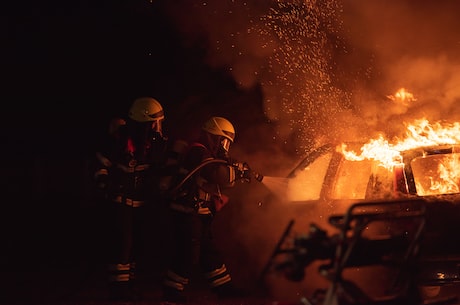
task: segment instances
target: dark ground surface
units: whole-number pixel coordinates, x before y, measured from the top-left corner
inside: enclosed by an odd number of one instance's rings
[[[105,247],[104,238],[105,210],[90,200],[85,194],[85,189],[80,187],[74,192],[23,192],[11,188],[0,215],[0,305],[69,305],[108,305],[105,271]],[[227,255],[228,263],[237,287],[248,293],[250,297],[223,301],[217,300],[199,276],[195,275],[187,292],[191,305],[263,305],[300,304],[303,289],[305,284],[315,284],[317,269],[311,269],[306,272],[306,280],[300,284],[277,280],[265,287],[254,285],[258,276],[246,261],[244,249],[232,247],[230,252],[233,256]],[[141,288],[144,298],[132,304],[149,305],[161,304],[160,281],[167,258],[162,250],[166,246],[167,238],[164,234],[168,224],[156,213],[151,213],[151,219],[145,232],[150,232],[139,267],[144,266],[140,274]],[[442,298],[454,295],[460,296],[460,289],[458,284],[443,287],[438,297]],[[224,242],[231,244],[235,241],[232,237],[220,232]],[[271,245],[266,251],[274,251]],[[458,304],[458,302],[442,303],[443,304]],[[57,190],[61,185],[56,182]],[[437,298],[427,298],[431,301]]]
[[[79,269],[72,270],[68,269],[54,270],[17,271],[13,270],[2,273],[2,295],[0,299],[0,304],[23,305],[40,305],[44,304],[65,305],[69,304],[78,305],[132,304],[149,305],[166,304],[161,299],[161,292],[159,282],[159,274],[149,275],[141,274],[141,281],[138,286],[142,296],[139,301],[125,302],[117,302],[109,301],[104,271],[100,266],[90,271],[88,266],[80,266]],[[194,305],[205,304],[214,305],[269,305],[294,304],[293,302],[283,301],[277,301],[260,291],[244,291],[248,293],[247,297],[228,300],[218,300],[215,295],[211,293],[206,284],[198,279],[190,284],[185,295],[188,299],[187,304]]]
[[[44,304],[63,305],[98,305],[121,304],[156,305],[169,305],[161,301],[161,294],[157,280],[150,278],[144,278],[144,282],[139,285],[142,292],[142,299],[138,301],[124,302],[113,302],[107,300],[107,291],[102,270],[95,270],[91,272],[82,269],[78,270],[60,270],[36,272],[20,272],[10,271],[2,274],[2,296],[0,300],[0,304],[11,305],[40,305]],[[208,289],[204,284],[198,281],[191,285],[186,295],[188,299],[187,304],[192,305],[307,305],[307,302],[287,300],[278,300],[260,291],[251,291],[247,297],[227,300],[218,300]],[[436,298],[426,298],[424,302],[416,305],[441,304],[460,304],[454,296],[459,293],[459,288],[454,286],[444,286],[442,291]]]
[[[46,195],[31,197],[25,193],[15,192],[8,198],[17,198],[14,204],[4,206],[0,223],[0,305],[42,305],[53,304],[60,305],[73,304],[77,305],[90,304],[96,305],[113,304],[107,301],[108,293],[106,282],[105,247],[104,237],[105,211],[96,205],[65,194]],[[145,242],[145,252],[138,262],[139,269],[139,286],[142,292],[143,298],[134,304],[150,305],[160,304],[161,298],[160,283],[166,260],[163,250],[167,245],[164,220],[155,217],[147,229],[151,234]],[[270,298],[263,292],[246,287],[252,297],[230,301],[218,301],[200,277],[200,273],[197,271],[187,292],[191,304],[272,304]]]

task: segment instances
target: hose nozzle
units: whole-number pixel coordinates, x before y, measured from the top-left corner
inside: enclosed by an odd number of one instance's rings
[[[262,182],[262,181],[264,177],[264,176],[256,172],[253,172],[254,177],[257,181]]]

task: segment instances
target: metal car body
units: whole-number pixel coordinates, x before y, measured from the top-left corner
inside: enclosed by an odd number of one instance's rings
[[[336,234],[317,238],[317,232],[322,231],[320,226],[312,225],[313,231],[306,232],[302,238],[296,238],[290,243],[291,249],[283,249],[281,240],[272,257],[288,253],[290,261],[297,260],[295,268],[306,267],[314,258],[321,259],[340,260],[337,249],[354,238],[361,241],[366,240],[366,247],[385,245],[391,248],[395,246],[395,237],[409,235],[410,227],[416,220],[410,219],[398,224],[393,221],[401,217],[419,217],[423,212],[423,234],[417,235],[415,247],[411,242],[411,253],[406,255],[406,265],[416,259],[417,265],[414,281],[420,286],[434,286],[438,287],[460,283],[460,204],[460,144],[451,144],[420,147],[401,151],[398,161],[390,168],[382,166],[377,160],[368,159],[358,161],[348,160],[338,145],[325,145],[313,151],[300,162],[288,175],[287,198],[292,205],[320,206],[322,215],[335,230]],[[340,268],[360,267],[359,259],[364,256],[349,254]],[[359,231],[350,231],[353,226],[351,220],[362,224]],[[326,248],[331,246],[331,241],[342,235],[342,243],[333,243],[334,250]],[[365,252],[371,253],[370,248],[365,249],[350,247],[350,251]],[[361,147],[361,143],[346,143],[351,147]],[[377,220],[381,223],[371,228],[371,222]],[[331,280],[331,286],[337,286],[337,279]],[[332,303],[330,295],[323,304]],[[366,208],[365,212],[358,212],[357,208]],[[286,239],[290,232],[285,232],[282,239]],[[361,267],[368,263],[363,258]],[[303,255],[291,255],[300,251]],[[311,240],[319,242],[312,245]],[[332,273],[338,273],[335,268]],[[348,219],[350,223],[344,225]],[[419,208],[423,207],[422,213]]]
[[[389,169],[379,165],[379,161],[366,159],[361,161],[347,160],[336,145],[325,145],[315,150],[302,160],[288,175],[290,192],[289,201],[296,202],[319,201],[324,202],[342,200],[372,200],[393,199],[413,196],[420,197],[456,194],[460,193],[458,181],[453,181],[451,177],[440,176],[439,168],[440,164],[448,171],[452,172],[456,171],[455,167],[460,161],[460,144],[458,145],[449,145],[422,147],[401,152],[402,161]],[[350,145],[360,146],[355,143]],[[450,182],[449,184],[441,182]]]

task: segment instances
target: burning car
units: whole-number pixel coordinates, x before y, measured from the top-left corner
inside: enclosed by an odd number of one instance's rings
[[[357,268],[370,265],[391,265],[398,270],[395,289],[406,298],[398,301],[417,303],[419,287],[443,287],[460,283],[460,238],[457,233],[460,229],[460,138],[460,127],[458,123],[443,125],[439,123],[433,125],[426,120],[420,120],[416,124],[408,126],[408,137],[392,145],[382,137],[365,143],[342,143],[338,145],[325,145],[315,150],[306,157],[290,172],[287,196],[292,204],[323,206],[321,218],[325,218],[335,233],[330,234],[312,221],[307,232],[293,237],[286,248],[286,241],[291,234],[292,222],[288,226],[266,267],[273,266],[276,257],[283,256],[287,259],[277,261],[275,269],[284,270],[287,277],[294,281],[303,280],[305,267],[316,260],[329,261],[320,266],[320,271],[331,283],[323,304],[338,304],[341,297],[359,304],[364,298],[366,304],[372,303],[360,289],[343,278],[343,272],[348,268]],[[401,286],[405,287],[405,292],[401,293]],[[407,280],[401,282],[402,277]]]
[[[361,160],[352,160],[343,155],[341,148],[327,145],[316,150],[306,158],[289,174],[288,195],[289,200],[299,203],[313,201],[331,202],[341,200],[372,200],[395,199],[405,197],[417,197],[455,195],[459,193],[460,171],[460,144],[445,145],[421,147],[400,152],[397,162],[388,166],[382,165],[380,161],[371,159]]]

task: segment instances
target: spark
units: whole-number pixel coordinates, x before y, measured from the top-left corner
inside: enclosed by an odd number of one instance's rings
[[[304,134],[299,136],[299,144],[305,148],[311,146],[304,140],[312,137],[308,130],[317,124],[321,124],[323,118],[331,116],[341,105],[335,102],[338,96],[342,96],[345,94],[333,86],[332,63],[332,50],[338,43],[331,41],[331,37],[340,37],[341,22],[338,14],[340,7],[337,0],[315,1],[296,0],[288,3],[283,1],[277,1],[267,14],[260,18],[264,25],[258,29],[261,36],[267,40],[264,45],[273,45],[277,46],[267,62],[272,78],[263,82],[262,86],[281,88],[280,90],[273,90],[278,94],[265,104],[268,109],[273,102],[282,107],[275,107],[282,110],[281,117],[287,122],[292,130],[303,130]]]

